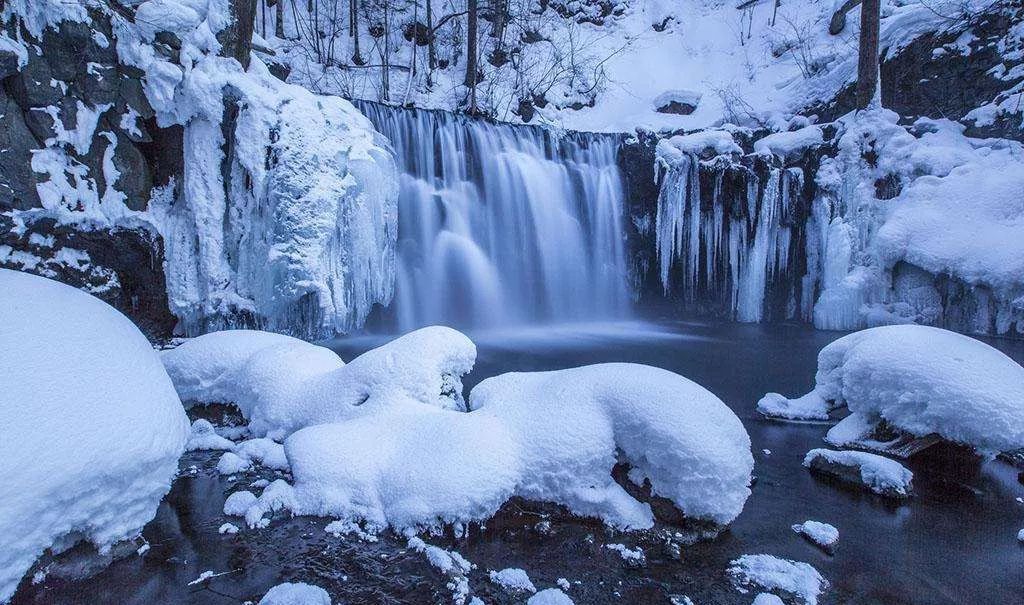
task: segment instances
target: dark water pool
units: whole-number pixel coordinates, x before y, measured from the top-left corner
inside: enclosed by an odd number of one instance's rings
[[[577,603],[669,603],[672,596],[688,595],[696,605],[749,604],[753,596],[733,590],[723,572],[730,560],[744,553],[766,553],[811,563],[833,584],[821,603],[907,605],[956,604],[995,605],[1024,603],[1024,549],[1015,536],[1024,523],[1024,490],[1013,467],[999,461],[977,464],[951,457],[934,456],[908,464],[915,473],[916,497],[898,506],[817,479],[800,466],[805,451],[820,445],[827,426],[769,423],[757,416],[753,405],[767,390],[800,395],[812,386],[817,351],[840,334],[814,331],[803,326],[682,323],[658,327],[639,324],[478,335],[479,361],[465,386],[504,371],[546,370],[609,361],[646,363],[679,372],[709,388],[738,414],[753,439],[757,481],[742,515],[716,540],[683,547],[680,561],[664,553],[656,537],[612,535],[597,524],[560,519],[545,534],[533,528],[545,511],[523,503],[508,507],[482,531],[473,531],[468,538],[436,537],[427,541],[457,550],[479,567],[469,575],[471,588],[488,603],[519,603],[486,581],[486,570],[522,566],[540,589],[552,586],[559,577],[578,582],[569,593]],[[215,474],[217,454],[195,453],[182,460],[183,473],[145,533],[151,548],[143,556],[130,553],[89,576],[84,568],[95,562],[91,555],[61,558],[38,585],[24,582],[13,603],[240,603],[257,600],[270,586],[283,581],[307,581],[327,588],[337,603],[451,603],[445,579],[427,565],[421,555],[405,551],[403,540],[386,538],[375,544],[324,534],[325,519],[277,519],[266,529],[219,536],[224,496],[258,477],[251,475],[229,482]],[[796,536],[789,526],[809,519],[831,523],[840,530],[840,544],[832,557]],[[630,568],[601,544],[614,542],[641,545],[649,560],[645,569]],[[346,359],[381,342],[370,337],[329,343]],[[1024,342],[989,341],[1019,361],[1024,361]],[[206,570],[228,573],[191,587],[187,584]]]

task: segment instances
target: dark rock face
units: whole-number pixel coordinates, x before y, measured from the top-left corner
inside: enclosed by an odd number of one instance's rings
[[[696,110],[696,106],[688,103],[673,100],[668,103],[657,108],[656,111],[660,113],[682,115],[687,115],[691,114]]]
[[[1015,62],[1006,60],[1000,48],[1014,24],[1024,18],[1024,8],[1002,10],[996,9],[975,16],[969,21],[944,33],[924,35],[881,63],[881,95],[883,106],[895,111],[908,123],[922,117],[962,120],[969,111],[996,98],[1022,80],[1024,76],[1003,80],[999,76],[1013,69]],[[969,127],[967,134],[971,136],[988,137],[994,136],[1022,140],[1021,115],[999,117],[994,124],[982,127]],[[854,109],[854,86],[848,86],[826,105],[808,108],[805,113],[817,113],[823,121],[831,121]],[[959,44],[958,39],[966,32],[973,36],[970,42]]]
[[[45,209],[37,186],[51,180],[50,174],[33,170],[33,157],[45,150],[67,164],[66,178],[73,187],[95,192],[97,199],[116,190],[129,210],[146,211],[153,184],[163,184],[181,173],[182,155],[181,129],[159,129],[143,89],[143,71],[117,62],[116,41],[107,16],[95,11],[89,23],[63,22],[34,38],[13,20],[2,25],[9,37],[26,41],[28,61],[20,67],[15,53],[0,53],[0,232],[0,267],[22,270],[56,279],[94,294],[130,316],[152,339],[169,336],[176,322],[169,312],[163,268],[163,246],[160,237],[142,225],[112,226],[57,221],[56,203],[63,212],[83,211],[82,202],[49,199]],[[76,145],[64,133],[78,134]],[[116,174],[104,163],[107,155]],[[16,216],[13,211],[31,211]]]

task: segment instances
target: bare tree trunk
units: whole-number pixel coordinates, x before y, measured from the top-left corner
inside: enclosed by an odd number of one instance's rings
[[[280,39],[284,39],[285,35],[284,30],[284,0],[277,0],[275,7],[275,36]]]
[[[428,85],[432,85],[432,73],[436,66],[436,57],[434,41],[432,6],[431,0],[426,0],[425,8],[426,12],[426,24],[428,32]]]
[[[863,0],[861,7],[861,21],[858,63],[858,77],[856,93],[856,103],[858,109],[866,109],[874,100],[878,88],[879,68],[880,0]]]
[[[352,58],[353,63],[357,65],[365,65],[366,61],[361,57],[360,46],[360,39],[358,15],[358,0],[350,0],[350,35],[354,36],[354,52]]]
[[[467,61],[464,84],[470,89],[470,99],[469,108],[470,112],[476,112],[476,98],[478,50],[477,46],[478,30],[478,0],[468,0],[467,33]]]
[[[231,23],[218,34],[218,38],[221,43],[221,52],[223,56],[234,58],[242,65],[243,69],[247,69],[250,63],[256,8],[256,0],[230,0],[229,5]]]

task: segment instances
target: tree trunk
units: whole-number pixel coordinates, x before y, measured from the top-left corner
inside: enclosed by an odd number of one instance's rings
[[[880,0],[863,0],[861,7],[861,21],[858,63],[858,77],[856,95],[857,109],[866,109],[874,100],[878,88],[879,66]]]
[[[280,39],[284,39],[285,35],[284,30],[284,0],[277,0],[275,7],[275,36]]]
[[[229,0],[229,7],[231,23],[217,35],[222,47],[221,52],[222,56],[234,58],[242,65],[243,69],[247,69],[250,63],[256,8],[256,0]]]
[[[360,46],[360,37],[358,15],[358,0],[350,0],[350,35],[354,36],[354,50],[352,58],[353,63],[357,65],[365,65],[366,61],[361,57]]]
[[[467,33],[467,60],[464,84],[470,89],[470,97],[469,110],[474,113],[476,109],[477,64],[478,56],[477,42],[478,34],[478,0],[468,0]]]
[[[426,25],[429,33],[428,42],[428,84],[432,84],[432,73],[436,66],[436,59],[434,39],[432,8],[432,4],[431,0],[426,0],[425,8],[426,14]]]

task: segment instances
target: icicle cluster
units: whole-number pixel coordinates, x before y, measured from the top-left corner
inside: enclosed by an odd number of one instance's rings
[[[657,206],[656,239],[662,286],[667,294],[674,286],[681,288],[684,299],[690,302],[708,298],[722,301],[735,319],[746,322],[759,322],[765,317],[766,300],[775,279],[787,273],[793,240],[792,227],[795,206],[802,192],[804,179],[802,169],[774,167],[758,155],[750,166],[738,162],[734,147],[701,143],[697,148],[662,140],[658,147],[658,165],[664,169]],[[733,152],[703,161],[699,154],[702,149]]]

